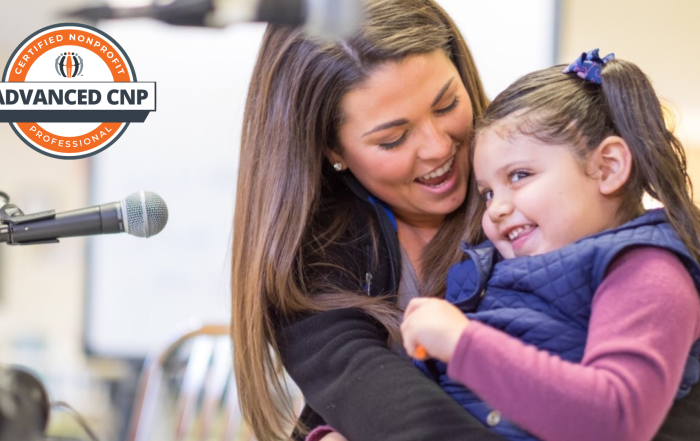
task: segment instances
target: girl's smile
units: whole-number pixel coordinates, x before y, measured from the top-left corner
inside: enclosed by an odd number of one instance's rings
[[[572,243],[584,237],[615,226],[617,204],[610,203],[610,198],[600,192],[598,178],[587,170],[588,165],[575,157],[570,146],[547,144],[532,136],[528,136],[506,130],[515,118],[509,117],[506,121],[479,134],[475,144],[474,161],[474,171],[479,191],[485,199],[487,208],[481,222],[484,232],[504,257],[508,258],[545,253]]]

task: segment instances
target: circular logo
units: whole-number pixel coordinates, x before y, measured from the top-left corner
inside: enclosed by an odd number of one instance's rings
[[[78,159],[94,155],[109,147],[124,133],[130,122],[143,122],[150,111],[155,111],[155,82],[138,83],[133,66],[126,53],[115,40],[101,30],[83,24],[65,23],[46,27],[32,34],[17,47],[6,65],[0,85],[0,121],[8,122],[19,137],[31,148],[47,156],[62,159]]]

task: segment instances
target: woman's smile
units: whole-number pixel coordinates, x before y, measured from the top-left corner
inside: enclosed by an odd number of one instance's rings
[[[427,174],[416,179],[420,183],[427,186],[436,187],[441,185],[448,180],[452,173],[452,167],[454,163],[454,155],[444,165],[433,171]]]
[[[468,146],[472,130],[472,106],[456,67],[443,51],[438,50],[430,53],[410,56],[400,62],[388,62],[371,74],[362,86],[348,93],[342,101],[343,121],[339,131],[342,151],[328,153],[331,163],[342,162],[371,193],[386,203],[397,216],[405,220],[433,218],[439,220],[459,207],[465,200],[469,171]]]

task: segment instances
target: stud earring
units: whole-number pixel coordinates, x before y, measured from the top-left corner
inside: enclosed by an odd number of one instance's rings
[[[333,164],[335,171],[339,172],[343,170],[343,168],[342,164],[343,163],[337,162]]]

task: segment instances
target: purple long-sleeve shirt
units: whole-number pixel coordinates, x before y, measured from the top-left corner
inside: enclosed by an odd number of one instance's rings
[[[700,297],[690,276],[678,258],[669,251],[648,247],[639,247],[626,252],[615,260],[602,284],[597,289],[593,299],[588,339],[581,364],[568,362],[484,324],[473,321],[466,327],[448,366],[448,375],[466,385],[507,418],[543,440],[550,441],[627,441],[650,440],[661,425],[678,389],[690,346],[700,335]]]

